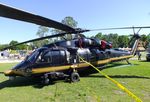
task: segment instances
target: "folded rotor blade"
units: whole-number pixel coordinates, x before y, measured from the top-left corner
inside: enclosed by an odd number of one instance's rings
[[[0,16],[4,17],[18,20],[32,23],[48,27],[50,27],[54,28],[68,32],[73,31],[75,31],[75,29],[71,27],[66,25],[50,19],[37,15],[30,13],[14,8],[7,6],[3,4],[0,4]]]

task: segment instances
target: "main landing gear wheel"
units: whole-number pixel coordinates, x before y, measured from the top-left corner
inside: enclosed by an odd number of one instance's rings
[[[42,84],[46,85],[50,84],[50,80],[48,76],[48,74],[44,74],[41,78],[42,78]]]
[[[78,73],[77,72],[73,72],[72,74],[71,72],[70,79],[71,82],[76,82],[80,81],[80,77]]]
[[[47,78],[43,80],[43,84],[48,85],[50,82],[51,81]]]

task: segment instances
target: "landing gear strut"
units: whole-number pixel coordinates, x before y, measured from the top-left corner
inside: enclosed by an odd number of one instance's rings
[[[69,73],[68,71],[69,74],[65,74],[61,72],[52,72],[43,74],[41,78],[42,79],[41,83],[42,81],[42,84],[47,85],[51,83],[52,83],[53,79],[63,78],[67,79],[65,80],[71,82],[76,82],[80,81],[80,77],[78,73],[77,74],[77,70],[73,69],[71,69]]]
[[[131,64],[127,58],[126,61],[128,64]]]

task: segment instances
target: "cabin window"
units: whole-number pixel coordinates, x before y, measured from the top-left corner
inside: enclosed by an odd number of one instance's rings
[[[65,64],[67,59],[66,60],[66,56],[65,51],[60,51],[60,62],[61,64]]]
[[[60,51],[52,51],[52,64],[54,65],[58,65],[60,62],[59,58],[60,56]]]
[[[65,56],[65,51],[61,50],[62,51],[58,50],[49,50],[51,51],[47,51],[40,54],[37,60],[37,63],[48,63],[52,65],[52,66],[55,65],[61,65],[65,64],[66,60],[66,56],[65,58],[66,54]]]
[[[46,53],[43,58],[44,60],[44,62],[49,63],[51,63],[52,62],[51,51],[50,51]]]
[[[52,64],[55,65],[61,65],[65,64],[66,60],[66,56],[65,58],[66,54],[65,56],[65,51],[61,50],[62,51],[58,50],[54,50],[53,52],[52,50]]]

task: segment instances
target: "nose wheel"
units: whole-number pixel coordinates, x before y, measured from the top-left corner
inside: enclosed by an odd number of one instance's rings
[[[70,76],[70,81],[72,82],[76,82],[80,81],[80,77],[78,73],[76,72],[72,72]]]
[[[15,80],[16,77],[15,76],[11,76],[10,75],[9,80]]]

